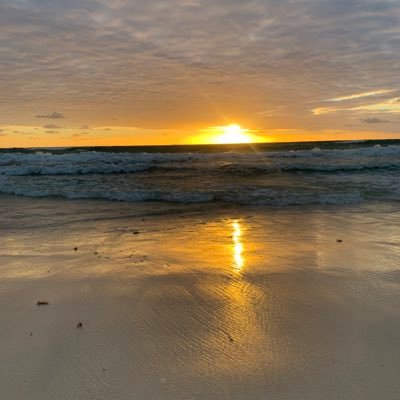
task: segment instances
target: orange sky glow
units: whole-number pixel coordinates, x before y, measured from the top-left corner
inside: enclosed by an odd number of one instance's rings
[[[80,146],[192,144],[239,142],[274,142],[400,138],[400,89],[398,85],[398,71],[400,67],[399,26],[394,16],[400,12],[400,4],[384,0],[379,5],[368,0],[362,3],[307,0],[301,2],[250,0],[245,2],[226,0],[117,1],[87,0],[76,2],[57,0],[50,3],[25,0],[1,2],[0,7],[0,63],[3,67],[0,83],[0,147]]]

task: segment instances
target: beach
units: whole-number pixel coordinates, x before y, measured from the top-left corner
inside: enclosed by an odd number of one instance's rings
[[[400,400],[400,0],[145,0],[0,0],[0,400]]]
[[[399,268],[400,208],[395,203],[381,204],[272,208],[211,204],[127,203],[98,200],[75,200],[2,196],[0,215],[0,400],[91,399],[171,399],[308,399],[394,399],[400,391],[398,372],[400,368],[400,275]],[[49,302],[40,306],[37,301]]]

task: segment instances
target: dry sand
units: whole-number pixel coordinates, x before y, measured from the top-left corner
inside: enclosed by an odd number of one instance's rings
[[[205,210],[201,208],[143,205],[86,201],[44,200],[2,197],[0,219],[0,400],[127,399],[152,400],[208,399],[279,400],[396,399],[400,397],[400,211],[356,209],[282,210],[245,209]],[[38,300],[49,301],[49,305],[36,306]]]

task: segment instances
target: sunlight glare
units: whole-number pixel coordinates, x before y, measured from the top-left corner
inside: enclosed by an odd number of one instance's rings
[[[238,272],[242,270],[245,262],[242,254],[243,252],[243,245],[241,241],[242,232],[239,221],[235,221],[232,223],[233,229],[233,233],[232,237],[233,241],[233,250],[234,266],[236,271]]]
[[[215,143],[220,144],[227,144],[244,143],[248,143],[252,142],[251,137],[247,134],[248,130],[243,128],[237,124],[233,124],[229,125],[220,127],[222,133],[215,137]]]

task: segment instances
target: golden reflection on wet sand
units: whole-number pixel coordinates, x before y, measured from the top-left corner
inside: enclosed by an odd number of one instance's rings
[[[244,377],[263,373],[266,363],[279,367],[280,359],[276,359],[274,352],[270,347],[273,331],[271,327],[266,338],[265,324],[268,319],[267,305],[269,301],[268,293],[258,286],[251,283],[243,273],[252,256],[252,244],[247,235],[248,226],[246,222],[238,219],[232,219],[226,224],[215,224],[213,228],[220,238],[226,238],[226,229],[230,230],[230,241],[219,248],[220,256],[220,268],[231,266],[226,280],[226,275],[212,272],[203,276],[198,285],[201,289],[202,297],[195,302],[205,305],[202,311],[206,310],[207,318],[211,325],[205,330],[196,330],[196,335],[190,339],[191,343],[198,341],[202,344],[195,362],[196,373],[206,376],[210,375],[210,358],[213,362],[213,376],[227,376]],[[206,240],[215,242],[219,237],[209,234]],[[274,340],[275,352],[278,348],[278,343]],[[217,260],[218,249],[213,255]],[[197,313],[196,318],[204,318]],[[191,308],[190,315],[194,314]]]
[[[233,240],[233,265],[236,272],[241,272],[245,265],[245,260],[242,253],[243,253],[244,247],[243,249],[243,244],[241,240],[242,234],[242,229],[240,223],[241,222],[236,221],[232,222],[233,232],[232,238]]]
[[[18,213],[15,229],[3,229],[0,238],[0,272],[1,358],[8,371],[0,375],[0,397],[10,399],[32,399],[97,397],[130,399],[133,392],[140,398],[171,400],[184,398],[219,399],[334,399],[337,392],[343,398],[372,400],[395,398],[400,389],[398,374],[400,356],[395,332],[400,331],[398,312],[400,305],[398,265],[399,213],[349,213],[318,212],[312,213],[254,212],[252,217],[233,215],[195,216],[158,215],[145,220],[120,218],[119,203],[109,205],[111,211],[104,214],[106,205],[101,202],[80,203],[12,198],[5,212],[2,204],[0,214],[6,222],[10,212]],[[80,214],[92,216],[75,223],[55,219],[48,227],[37,216],[49,204],[62,208],[76,203]],[[49,300],[50,306],[42,309],[36,306],[37,300]],[[83,321],[84,330],[74,330],[78,321]],[[72,222],[76,217],[74,208],[69,215]],[[19,384],[21,375],[27,381],[26,385]],[[335,238],[343,238],[343,243],[337,243]],[[131,235],[136,228],[141,234]]]

